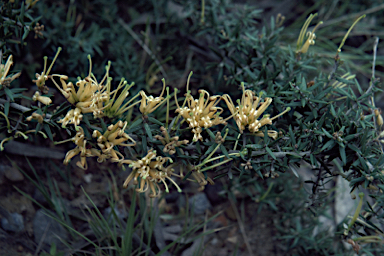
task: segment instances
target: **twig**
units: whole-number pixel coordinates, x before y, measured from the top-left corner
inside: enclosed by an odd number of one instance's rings
[[[331,25],[333,25],[336,23],[342,22],[342,21],[346,20],[350,20],[360,16],[364,14],[368,14],[376,12],[381,10],[384,9],[384,4],[381,4],[381,5],[356,13],[355,13],[338,18],[333,19],[325,22],[322,24],[323,27]]]
[[[337,53],[335,57],[335,62],[332,70],[330,74],[328,79],[328,83],[326,84],[326,88],[327,88],[332,80],[334,75],[338,68],[339,64],[339,54]]]
[[[29,30],[30,30],[30,26],[26,25],[23,26],[20,22],[15,22],[15,24],[23,28],[25,27],[26,28]],[[10,21],[14,22],[14,21],[6,17],[2,17],[3,20],[6,21]]]
[[[10,103],[10,107],[14,108],[15,109],[19,110],[24,113],[25,112],[29,111],[32,109],[18,104],[16,103]],[[0,99],[0,103],[4,104],[8,102],[8,101],[4,99]],[[45,121],[51,118],[52,115],[48,114],[46,114],[46,118]]]
[[[231,204],[233,210],[236,216],[236,218],[238,222],[242,235],[248,251],[249,253],[249,255],[254,255],[251,247],[246,234],[244,226],[239,213],[237,209],[235,204],[231,198],[229,198],[229,200]]]
[[[373,49],[373,55],[372,72],[372,76],[371,81],[369,87],[366,91],[366,92],[361,95],[361,97],[371,92],[372,88],[373,89],[375,77],[375,67],[377,52],[377,48],[379,40],[379,39],[380,38],[376,37]],[[374,109],[375,105],[374,100],[372,95],[371,100],[371,105],[373,106],[372,113],[373,113]],[[346,115],[348,115],[353,108],[354,110],[357,104],[355,103],[353,107],[346,112]],[[373,114],[374,122],[375,123],[376,123],[376,119],[374,114]]]
[[[65,153],[61,151],[50,148],[43,147],[31,145],[24,143],[12,140],[13,141],[8,141],[6,146],[4,150],[5,150],[6,153],[20,155],[31,157],[40,158],[46,158],[62,160],[65,156]]]
[[[374,45],[373,50],[373,56],[372,71],[372,79],[376,78],[375,77],[375,67],[377,52],[377,48],[379,41],[379,37],[377,37],[376,36]]]
[[[161,64],[154,54],[148,47],[136,34],[120,17],[117,21],[140,45],[155,62],[158,66],[164,78],[168,78],[165,71],[162,66]]]
[[[191,70],[191,63],[193,55],[193,51],[189,51],[188,55],[187,56],[186,64],[185,65],[185,69],[182,76],[179,81],[179,88],[182,88],[186,81],[189,74]]]
[[[336,6],[339,1],[340,0],[335,0],[334,2],[333,0],[331,6],[326,14],[322,20],[324,21],[328,20],[331,15],[333,12]]]

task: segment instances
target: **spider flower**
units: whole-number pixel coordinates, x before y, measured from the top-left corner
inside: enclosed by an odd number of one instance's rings
[[[163,152],[172,155],[176,153],[176,147],[179,147],[184,144],[188,144],[188,140],[185,140],[179,141],[179,136],[175,136],[171,138],[170,137],[165,127],[161,126],[160,129],[161,132],[163,136],[159,135],[155,135],[154,138],[158,140],[164,145]]]
[[[76,83],[77,91],[75,87],[72,82],[67,83],[68,77],[64,75],[52,75],[51,78],[57,88],[70,103],[75,106],[75,109],[70,110],[64,118],[59,122],[63,123],[64,128],[66,124],[71,123],[78,125],[82,118],[83,114],[89,113],[93,113],[95,116],[99,116],[102,109],[102,105],[108,98],[105,92],[102,92],[103,87],[103,83],[107,80],[108,76],[108,67],[106,73],[104,77],[101,82],[98,82],[92,73],[92,62],[89,56],[90,66],[89,71],[89,75],[83,79],[79,79]],[[60,77],[61,88],[57,83],[52,77]]]
[[[178,104],[176,93],[175,94],[175,99],[177,106],[176,113],[180,114],[188,124],[194,134],[193,141],[203,140],[202,135],[201,137],[202,128],[209,128],[215,125],[222,124],[226,124],[226,122],[220,115],[223,111],[223,109],[219,107],[216,107],[220,101],[222,97],[220,96],[211,96],[207,91],[203,90],[199,90],[199,99],[195,99],[190,95],[190,91],[188,90],[190,77],[192,72],[188,78],[186,99],[181,107]],[[187,106],[184,104],[187,103]]]
[[[239,105],[235,107],[234,103],[229,95],[223,95],[223,98],[232,114],[241,133],[245,130],[246,126],[248,126],[248,130],[258,136],[264,137],[264,133],[260,129],[264,126],[268,124],[272,125],[272,121],[290,110],[290,108],[288,108],[284,111],[271,119],[269,114],[264,115],[260,120],[259,118],[265,111],[272,102],[272,98],[266,98],[262,103],[260,97],[255,96],[255,94],[250,90],[244,90],[244,85],[242,82],[243,93],[241,101],[238,101]],[[268,136],[276,139],[278,134],[277,132],[272,130],[268,130]]]
[[[13,57],[14,56],[10,55],[7,60],[5,64],[0,64],[0,85],[3,85],[4,87],[8,87],[12,81],[19,77],[21,74],[21,72],[19,72],[11,76],[7,77],[11,67],[13,64]]]
[[[163,88],[161,93],[159,97],[147,96],[144,91],[141,91],[140,94],[142,96],[140,108],[139,107],[140,111],[144,116],[149,114],[153,112],[154,111],[166,101],[163,96],[165,89],[165,81],[163,78]]]
[[[35,74],[36,80],[32,80],[33,83],[35,83],[39,90],[45,93],[49,92],[48,91],[48,89],[45,85],[45,83],[48,79],[50,77],[49,74],[59,54],[62,49],[63,48],[59,47],[57,52],[51,64],[48,69],[47,71],[46,67],[47,69],[47,59],[48,59],[45,55],[44,60],[44,68],[42,73],[40,74],[37,73]]]
[[[306,53],[308,50],[310,45],[314,45],[315,43],[316,36],[314,32],[315,32],[318,26],[323,23],[322,21],[317,24],[312,31],[307,31],[309,25],[312,20],[317,14],[318,13],[314,14],[311,14],[306,21],[303,26],[300,32],[297,43],[296,53]],[[304,40],[305,34],[307,38],[305,42],[304,41]]]
[[[140,102],[140,101],[134,102],[136,103],[130,104],[141,94],[138,94],[129,100],[130,101],[125,102],[126,98],[129,96],[129,92],[130,88],[134,85],[134,83],[128,84],[126,80],[123,77],[115,90],[111,91],[110,79],[105,87],[101,91],[106,98],[99,102],[104,102],[104,107],[103,115],[113,118],[122,116],[124,113]],[[121,93],[118,95],[119,91]],[[101,109],[101,106],[98,107]]]
[[[125,160],[119,163],[122,164],[128,164],[132,169],[132,171],[125,181],[123,185],[125,187],[127,187],[130,181],[133,180],[133,184],[140,186],[135,190],[141,193],[146,192],[149,188],[151,192],[150,197],[159,197],[161,189],[158,183],[162,182],[164,185],[168,194],[169,190],[167,185],[166,180],[167,179],[173,183],[177,188],[180,193],[181,189],[171,177],[174,171],[170,166],[166,167],[162,166],[168,161],[172,162],[172,158],[166,157],[156,156],[156,150],[150,150],[146,156],[139,160]]]
[[[84,170],[86,170],[88,167],[86,159],[88,157],[100,156],[100,152],[96,149],[92,148],[87,148],[87,142],[85,138],[84,131],[81,126],[77,126],[77,131],[76,136],[69,140],[71,140],[76,144],[76,148],[73,149],[67,152],[67,153],[64,160],[64,164],[67,165],[72,158],[77,155],[80,154],[80,162],[79,160],[75,165]]]
[[[97,130],[94,130],[92,137],[97,138],[97,143],[101,150],[102,154],[98,157],[98,162],[102,162],[107,159],[111,159],[113,163],[114,162],[121,162],[125,157],[118,151],[113,148],[116,146],[133,146],[137,143],[127,134],[124,131],[127,125],[127,122],[118,121],[117,123],[108,127],[104,134]],[[133,143],[130,144],[123,143],[129,140]]]
[[[69,110],[64,118],[58,121],[58,123],[62,123],[62,127],[65,128],[68,123],[71,124],[75,124],[73,125],[77,126],[79,125],[81,120],[82,120],[83,115],[81,113],[81,109],[77,108]]]

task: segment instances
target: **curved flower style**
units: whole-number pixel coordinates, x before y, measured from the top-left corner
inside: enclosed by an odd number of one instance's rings
[[[89,157],[100,156],[100,152],[96,149],[92,148],[90,149],[85,146],[87,142],[85,138],[84,131],[81,126],[77,126],[77,132],[75,136],[71,140],[76,144],[76,148],[73,149],[67,152],[67,153],[64,160],[64,164],[67,165],[72,158],[77,155],[80,154],[80,162],[79,160],[75,165],[84,170],[86,170],[88,167],[86,160],[86,157]]]
[[[65,128],[68,123],[73,124],[76,126],[78,126],[79,125],[81,120],[82,120],[83,115],[81,113],[81,109],[77,108],[74,109],[70,110],[69,110],[64,118],[58,121],[58,123],[62,123],[62,127]]]
[[[107,71],[104,77],[99,84],[96,79],[92,73],[92,63],[89,55],[90,66],[89,70],[89,74],[86,78],[82,80],[78,80],[76,83],[77,91],[75,87],[72,82],[67,83],[68,77],[64,75],[51,75],[51,79],[57,88],[70,103],[75,106],[75,109],[70,110],[65,117],[58,122],[63,123],[63,128],[69,123],[73,123],[76,127],[82,119],[82,114],[88,113],[92,113],[96,116],[100,115],[100,111],[102,111],[103,102],[107,101],[108,97],[107,92],[101,92],[104,86],[102,85],[107,79],[109,82],[108,75],[109,68],[107,66]],[[61,87],[57,84],[53,77],[59,77],[60,79]]]
[[[223,111],[223,109],[215,106],[220,102],[222,96],[212,96],[206,91],[201,89],[198,91],[200,95],[199,99],[195,99],[190,95],[190,91],[188,90],[189,82],[192,72],[191,73],[188,78],[187,85],[187,92],[185,100],[181,108],[180,105],[179,107],[177,97],[175,92],[175,99],[177,106],[176,113],[179,113],[189,125],[189,126],[194,134],[193,141],[202,140],[204,139],[201,135],[202,127],[209,128],[215,125],[222,124],[226,124],[226,120],[219,116]],[[187,106],[184,105],[187,101]]]
[[[301,30],[298,39],[297,44],[296,53],[306,53],[308,50],[310,45],[314,45],[315,43],[314,39],[316,39],[315,33],[314,33],[319,25],[323,23],[322,21],[319,22],[312,31],[307,31],[309,25],[312,20],[317,14],[316,12],[316,14],[312,14],[308,17]],[[307,38],[305,42],[303,43],[305,35],[304,37],[305,34]]]
[[[48,93],[48,88],[49,87],[45,86],[45,83],[48,79],[50,77],[49,74],[59,54],[62,49],[63,48],[59,47],[57,52],[51,64],[48,69],[47,71],[46,67],[47,69],[47,59],[48,59],[45,55],[44,60],[44,68],[42,73],[40,74],[37,73],[35,74],[36,80],[32,80],[33,83],[35,83],[39,90],[45,93]]]
[[[157,135],[154,136],[154,138],[158,140],[164,145],[163,152],[172,155],[176,153],[176,147],[179,147],[184,144],[188,144],[188,140],[185,140],[179,141],[179,136],[175,136],[171,138],[170,137],[165,127],[161,126],[160,129],[161,132],[163,136]]]
[[[255,135],[263,137],[264,133],[260,130],[263,126],[268,124],[272,124],[272,121],[290,110],[290,108],[288,108],[284,111],[271,119],[269,114],[263,116],[260,120],[258,119],[264,112],[272,102],[272,98],[266,98],[264,102],[261,102],[261,98],[256,96],[251,90],[244,90],[244,85],[242,82],[243,93],[241,101],[242,102],[238,101],[239,106],[235,107],[230,96],[228,94],[222,96],[232,114],[241,133],[242,133],[247,125],[249,130],[249,131]],[[268,130],[268,136],[276,139],[278,134],[277,132],[272,130]]]
[[[153,97],[152,95],[148,96],[146,95],[144,91],[140,91],[140,95],[142,96],[140,108],[140,111],[144,116],[149,114],[153,112],[154,111],[166,101],[166,99],[164,99],[163,94],[164,94],[166,85],[165,86],[165,81],[163,78],[163,88],[161,93],[159,97]]]
[[[159,197],[161,189],[158,183],[162,182],[166,188],[167,194],[169,191],[168,187],[165,181],[167,179],[171,181],[177,188],[178,192],[182,192],[180,188],[171,177],[174,171],[171,166],[165,167],[163,166],[166,161],[172,162],[172,158],[166,157],[156,156],[156,150],[150,150],[147,155],[140,160],[135,161],[131,160],[125,160],[120,162],[120,164],[128,164],[132,169],[132,171],[125,181],[123,185],[125,187],[127,187],[130,181],[133,179],[133,184],[135,185],[139,184],[139,187],[135,190],[141,193],[146,192],[149,188],[152,193],[148,196],[153,197]]]
[[[4,87],[8,87],[12,81],[19,77],[21,74],[21,72],[19,72],[9,77],[7,77],[11,67],[13,64],[13,57],[14,56],[10,55],[7,60],[5,64],[0,64],[0,85],[3,85]]]
[[[191,174],[191,175],[196,181],[200,186],[198,190],[201,191],[203,191],[208,183],[208,182],[212,185],[214,185],[215,184],[213,180],[209,177],[205,177],[204,173],[199,172],[195,170],[193,170]]]
[[[111,159],[113,163],[114,162],[121,162],[125,157],[118,151],[112,148],[115,146],[135,146],[136,142],[127,134],[124,131],[127,125],[127,122],[118,121],[117,123],[108,127],[106,131],[102,135],[98,130],[94,130],[92,137],[97,138],[97,143],[100,148],[102,152],[97,161],[102,162],[107,159]],[[124,142],[128,141],[129,139],[133,144],[125,144]]]
[[[106,98],[100,101],[98,109],[105,110],[99,113],[98,117],[106,116],[112,118],[119,117],[123,115],[123,114],[141,101],[138,101],[130,105],[129,104],[140,95],[138,94],[129,100],[128,102],[124,103],[125,99],[129,96],[129,90],[135,83],[128,84],[126,80],[123,77],[116,89],[111,92],[110,89],[111,85],[110,84],[110,79],[108,79],[107,85],[102,89],[101,93],[104,94]],[[120,95],[116,98],[117,93],[122,89]],[[103,107],[102,102],[105,106]]]

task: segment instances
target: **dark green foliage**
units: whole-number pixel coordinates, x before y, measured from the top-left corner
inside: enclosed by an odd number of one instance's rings
[[[279,233],[279,240],[289,255],[344,255],[351,252],[340,244],[348,239],[383,233],[378,224],[383,222],[384,189],[382,137],[375,102],[381,94],[379,78],[383,73],[369,73],[368,79],[358,79],[372,70],[369,66],[374,54],[377,66],[383,64],[383,57],[366,50],[376,44],[370,39],[355,51],[347,44],[341,53],[337,53],[338,46],[347,29],[336,39],[326,35],[334,27],[327,25],[322,33],[319,29],[320,40],[305,53],[298,53],[294,50],[300,27],[305,21],[306,13],[298,17],[288,17],[287,27],[273,16],[264,21],[263,11],[254,7],[223,1],[205,1],[204,14],[200,1],[148,1],[135,3],[113,0],[84,1],[41,1],[32,9],[26,7],[24,2],[2,2],[0,39],[3,55],[31,53],[35,61],[42,63],[41,55],[53,56],[58,46],[64,48],[52,72],[76,78],[88,76],[87,54],[92,55],[93,72],[100,77],[108,60],[112,61],[111,75],[114,86],[123,77],[136,84],[130,91],[127,101],[141,89],[150,92],[155,97],[160,94],[160,79],[164,78],[173,88],[180,88],[178,103],[182,105],[188,73],[193,70],[190,88],[193,96],[198,99],[197,88],[203,88],[215,95],[230,94],[235,103],[242,95],[241,83],[261,98],[271,97],[273,101],[265,113],[275,116],[290,107],[290,111],[273,121],[272,125],[260,129],[265,137],[253,136],[246,127],[243,134],[232,118],[227,124],[204,129],[202,133],[204,140],[183,145],[172,155],[164,151],[165,145],[155,138],[161,135],[160,127],[166,127],[169,136],[192,141],[191,132],[174,111],[176,106],[171,89],[169,112],[165,103],[153,113],[143,117],[136,107],[121,116],[96,118],[90,113],[84,115],[81,125],[90,141],[93,130],[104,131],[119,120],[129,121],[125,131],[138,143],[135,147],[125,149],[115,145],[113,149],[122,151],[127,159],[141,159],[151,148],[163,157],[168,157],[186,170],[184,181],[191,177],[193,171],[204,170],[204,178],[225,179],[229,193],[234,188],[260,203],[260,211],[265,205],[278,214],[279,220],[275,223]],[[64,129],[57,122],[72,106],[66,101],[54,112],[51,106],[34,105],[27,109],[20,109],[21,99],[31,99],[22,94],[24,85],[10,87],[0,86],[1,111],[0,122],[1,139],[18,137],[17,131],[35,130],[44,132],[51,141],[59,140],[52,135],[67,138],[77,133],[72,126]],[[358,221],[348,229],[341,226],[334,232],[314,231],[319,225],[319,216],[326,214],[326,205],[333,200],[333,191],[327,184],[340,176],[349,182],[351,192],[370,189],[369,197],[374,206],[365,200],[363,208],[368,215],[361,213]],[[311,186],[310,197],[301,190],[294,187],[293,177],[298,176],[302,165],[309,165],[314,178],[308,182]],[[32,10],[45,26],[44,37],[36,40],[27,34],[38,20],[31,17]],[[91,211],[94,229],[109,226],[96,208]],[[365,63],[356,80],[347,74],[356,71],[356,66],[349,60],[361,55],[360,61]],[[47,115],[43,123],[28,123],[23,120],[34,112]],[[364,247],[366,253],[377,253],[380,249],[376,242]],[[268,129],[279,132],[278,139],[273,139],[268,136]],[[229,117],[231,113],[222,101],[225,112],[220,116]],[[29,73],[40,73],[42,69],[33,70],[24,66]],[[107,245],[117,245],[118,241],[108,240]],[[131,251],[133,245],[128,242],[124,245]],[[63,222],[69,217],[64,214],[60,217]],[[224,143],[217,139],[219,135],[225,138]],[[274,184],[268,178],[278,178]],[[96,147],[97,143],[93,141],[88,144]],[[354,19],[346,19],[351,26]],[[52,183],[49,190],[56,191]],[[104,232],[114,233],[110,228]],[[147,244],[151,244],[151,233]],[[54,98],[60,98],[58,91]],[[128,224],[133,228],[133,220]]]

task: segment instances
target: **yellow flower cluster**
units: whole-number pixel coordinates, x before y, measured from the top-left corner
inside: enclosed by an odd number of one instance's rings
[[[173,166],[164,167],[165,162],[170,161],[172,164],[172,158],[166,157],[156,156],[156,150],[149,150],[148,154],[140,160],[126,160],[119,162],[122,164],[128,164],[132,169],[132,171],[125,181],[123,185],[124,187],[128,187],[129,182],[133,179],[134,186],[135,185],[139,184],[139,187],[135,190],[142,193],[150,189],[151,191],[150,197],[158,197],[161,190],[158,183],[162,182],[166,188],[166,192],[170,192],[165,181],[167,179],[173,183],[177,188],[180,193],[181,189],[171,177],[174,171],[171,167]]]
[[[188,124],[194,134],[193,141],[202,140],[204,139],[201,137],[202,127],[209,128],[215,125],[222,124],[226,124],[225,120],[219,115],[223,112],[222,108],[215,106],[221,101],[221,96],[210,96],[208,92],[204,90],[199,90],[200,95],[199,99],[195,99],[188,93],[186,97],[186,101],[188,106],[182,107],[178,106],[176,113],[178,113],[186,120]]]
[[[176,153],[176,147],[180,147],[181,145],[189,143],[188,142],[188,140],[179,141],[179,136],[175,136],[171,138],[170,137],[166,129],[163,126],[159,128],[163,136],[158,135],[154,136],[154,138],[160,141],[164,146],[163,152],[172,155]]]
[[[97,139],[97,144],[101,150],[95,149],[91,145],[87,146],[87,141],[86,141],[83,128],[80,126],[76,127],[77,132],[75,136],[71,140],[76,144],[76,148],[69,151],[67,153],[64,160],[64,164],[68,164],[72,158],[80,153],[80,161],[76,165],[82,169],[87,169],[88,167],[86,160],[86,157],[98,157],[97,161],[100,163],[110,158],[112,162],[120,162],[124,160],[124,156],[118,151],[113,148],[116,146],[132,146],[136,145],[135,141],[127,134],[124,132],[127,122],[118,121],[115,125],[110,125],[104,133],[104,134],[97,130],[93,131],[92,137]],[[126,144],[123,142],[129,141],[133,142],[130,144]]]
[[[80,154],[80,160],[75,164],[80,168],[86,170],[88,167],[86,160],[87,157],[99,156],[100,155],[99,151],[93,148],[89,149],[87,147],[87,142],[85,138],[84,131],[82,127],[78,126],[76,135],[71,139],[76,145],[77,146],[73,149],[67,152],[67,153],[64,160],[64,164],[68,164],[71,159],[75,156],[79,154]]]
[[[185,100],[181,108],[178,103],[177,97],[175,92],[175,101],[177,105],[176,113],[180,114],[188,124],[194,134],[193,141],[202,140],[204,139],[201,135],[202,127],[209,128],[215,125],[222,124],[226,124],[226,122],[220,115],[223,111],[223,109],[215,106],[221,101],[221,96],[211,96],[207,91],[203,90],[199,90],[199,99],[194,99],[189,90],[189,83],[192,72],[191,72],[188,78],[187,85],[187,92]],[[187,106],[184,105],[187,103]]]
[[[283,112],[276,116],[271,119],[269,114],[263,116],[260,120],[258,119],[265,111],[272,102],[272,98],[266,98],[264,102],[262,102],[261,98],[256,96],[251,90],[244,90],[244,84],[242,84],[243,92],[242,98],[240,102],[238,100],[239,106],[235,107],[234,103],[229,95],[223,95],[223,98],[232,114],[241,133],[245,130],[246,126],[248,126],[248,130],[258,136],[264,137],[264,133],[260,129],[264,126],[268,124],[272,125],[272,121],[290,110],[290,108],[288,108]],[[272,130],[268,130],[268,136],[276,140],[278,133]]]
[[[311,14],[310,15],[304,24],[300,32],[297,43],[296,54],[305,53],[308,51],[310,45],[314,45],[316,37],[315,32],[318,26],[324,22],[321,21],[316,25],[312,31],[307,31],[308,27],[312,20],[317,14]],[[305,42],[304,41],[305,35],[307,38]]]
[[[171,181],[181,193],[180,187],[173,181],[172,176],[183,178],[182,169],[179,175],[174,173],[173,165],[164,166],[166,162],[173,162],[170,157],[157,156],[155,150],[150,150],[147,155],[139,160],[125,159],[118,149],[119,146],[129,147],[137,144],[125,131],[128,122],[119,121],[108,126],[106,130],[93,129],[92,137],[88,142],[80,124],[84,114],[93,113],[95,118],[101,118],[105,116],[111,118],[118,118],[134,106],[140,103],[139,110],[145,118],[167,101],[167,125],[169,113],[169,92],[164,79],[162,91],[158,97],[148,96],[143,90],[127,101],[130,89],[135,83],[128,84],[126,80],[122,78],[116,89],[111,91],[111,83],[112,79],[109,75],[110,61],[106,67],[106,73],[99,83],[92,72],[92,63],[89,56],[89,75],[83,79],[79,79],[75,84],[68,82],[68,77],[64,75],[49,75],[53,64],[57,57],[57,53],[54,60],[48,69],[46,69],[47,60],[45,57],[44,70],[41,74],[37,74],[35,82],[41,92],[46,91],[45,81],[50,78],[57,88],[74,108],[70,109],[65,116],[59,122],[64,127],[69,124],[74,124],[77,132],[75,136],[69,140],[75,143],[76,147],[66,153],[64,164],[68,164],[73,157],[79,154],[80,160],[75,164],[80,168],[87,169],[87,157],[96,157],[99,163],[110,160],[121,165],[128,164],[133,170],[123,184],[125,188],[132,179],[134,184],[138,185],[137,192],[151,191],[150,197],[157,197],[161,190],[159,186],[160,182],[164,184],[167,192],[169,191],[166,180]],[[175,112],[179,114],[177,118],[182,117],[194,134],[193,141],[203,140],[201,133],[204,128],[206,129],[219,124],[226,124],[227,120],[233,117],[242,134],[247,126],[249,131],[258,136],[265,136],[260,129],[267,124],[272,124],[272,121],[290,109],[272,118],[265,114],[259,121],[259,118],[271,104],[272,98],[266,98],[264,101],[250,90],[245,90],[243,85],[243,97],[236,108],[229,95],[220,96],[216,95],[212,96],[205,90],[199,90],[199,98],[195,99],[189,90],[189,83],[192,72],[187,81],[187,92],[182,107],[178,104],[177,92],[175,92],[175,100],[177,107]],[[198,165],[192,171],[191,176],[199,185],[202,190],[206,184],[214,182],[203,172],[225,163],[233,159],[227,159],[219,163],[203,168],[205,164],[219,159],[225,156],[211,158],[218,147],[225,140],[228,130],[223,138],[219,132],[215,140],[218,145],[208,158]],[[154,138],[160,141],[164,146],[163,152],[172,155],[176,153],[176,147],[187,144],[189,140],[179,140],[178,136],[170,136],[166,128],[160,127],[161,135],[155,135]],[[217,106],[223,98],[226,103],[232,115],[225,119],[220,116],[224,110]],[[51,104],[51,99],[36,92],[32,99],[47,105]],[[27,119],[43,122],[43,117],[35,113]],[[277,131],[269,130],[268,135],[273,138],[277,139]],[[60,85],[54,79],[59,77]],[[140,95],[141,99],[134,102]],[[166,89],[167,96],[163,97]]]
[[[75,106],[75,109],[71,109],[63,119],[58,122],[63,124],[62,125],[64,128],[69,122],[76,126],[80,124],[83,116],[82,114],[89,113],[94,113],[95,117],[99,114],[100,108],[100,104],[107,99],[107,94],[102,92],[103,87],[102,83],[104,82],[106,77],[108,76],[108,71],[101,83],[99,83],[92,77],[91,72],[91,63],[90,65],[90,73],[85,79],[79,80],[76,83],[77,91],[75,87],[72,82],[67,83],[68,77],[64,75],[52,75],[52,80],[58,89],[68,101],[70,103]],[[61,87],[57,84],[53,77],[60,77]]]
[[[115,146],[135,146],[136,142],[126,133],[124,131],[127,125],[127,122],[118,121],[115,125],[110,125],[104,133],[105,134],[101,134],[98,130],[94,130],[92,137],[97,138],[97,143],[100,148],[102,152],[98,159],[99,162],[102,162],[107,159],[111,159],[113,163],[114,162],[120,162],[124,160],[124,156],[118,151],[112,148]],[[126,144],[123,142],[129,141],[133,142],[130,144]]]
[[[159,97],[147,96],[144,91],[141,91],[140,94],[142,98],[141,101],[140,107],[140,111],[143,115],[147,115],[153,112],[154,111],[166,101],[163,96],[165,89],[165,81],[163,78],[163,88],[161,93]]]
[[[12,65],[13,65],[13,57],[14,56],[10,55],[7,60],[5,64],[0,64],[0,85],[5,86],[3,87],[8,87],[12,81],[19,77],[21,74],[21,72],[19,72],[11,76],[8,76],[8,74]]]

